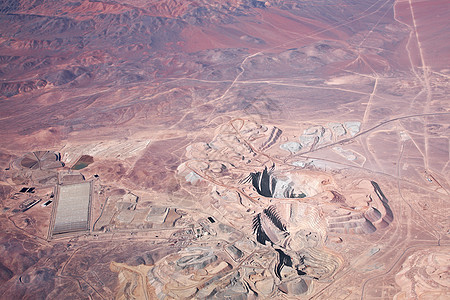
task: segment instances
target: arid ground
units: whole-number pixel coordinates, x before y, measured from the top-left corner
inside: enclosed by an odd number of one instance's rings
[[[450,3],[445,0],[323,0],[311,1],[277,0],[140,0],[104,1],[5,0],[0,2],[0,299],[450,299],[450,92]]]

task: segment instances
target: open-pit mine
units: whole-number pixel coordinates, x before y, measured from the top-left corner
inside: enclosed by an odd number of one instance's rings
[[[443,0],[324,0],[316,1],[200,0],[42,1],[21,0],[0,2],[0,299],[425,299],[450,299],[450,65],[449,36],[450,2]]]

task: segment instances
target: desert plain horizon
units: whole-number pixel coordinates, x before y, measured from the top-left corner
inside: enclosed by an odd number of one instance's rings
[[[444,0],[415,1],[372,0],[368,1],[220,0],[81,1],[24,0],[0,2],[0,299],[434,299],[450,298],[450,228],[449,103],[450,50],[449,35],[450,4]]]

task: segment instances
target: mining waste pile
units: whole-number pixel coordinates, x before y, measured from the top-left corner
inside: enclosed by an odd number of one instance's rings
[[[0,2],[0,299],[450,299],[450,163],[450,106],[449,3],[444,0],[332,0],[308,1],[286,0],[261,1],[255,0],[149,0],[93,1],[18,0]]]

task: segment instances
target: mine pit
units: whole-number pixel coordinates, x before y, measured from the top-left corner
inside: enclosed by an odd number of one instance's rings
[[[322,176],[316,176],[305,174],[298,172],[288,172],[284,173],[276,172],[274,166],[270,169],[266,168],[261,172],[252,173],[246,178],[241,181],[243,183],[251,182],[253,186],[260,195],[265,197],[281,199],[286,198],[299,198],[312,197],[323,192],[327,189],[333,187],[333,184],[328,180]]]
[[[0,299],[237,299],[449,299],[449,167],[449,20],[448,0],[416,1],[299,1],[289,0],[177,1],[171,0],[127,1],[9,1],[1,1],[0,52],[0,135]]]

